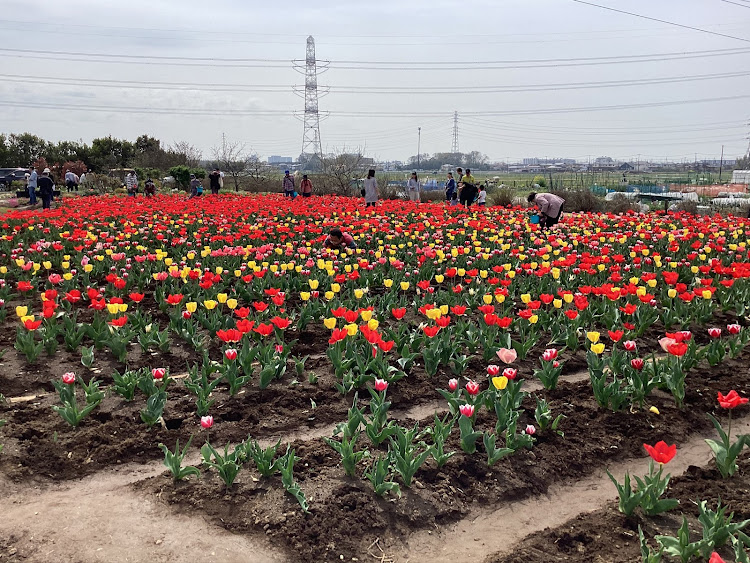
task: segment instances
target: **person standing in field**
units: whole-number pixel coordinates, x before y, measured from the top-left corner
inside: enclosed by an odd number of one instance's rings
[[[28,179],[27,186],[28,191],[29,195],[29,204],[34,205],[37,203],[36,192],[38,185],[38,175],[35,167],[32,164],[31,172]]]
[[[300,186],[301,192],[303,197],[311,197],[313,187],[312,183],[309,179],[307,174],[304,174]]]
[[[133,196],[137,193],[138,185],[138,180],[135,171],[129,171],[126,176],[125,181],[126,189],[128,194]]]
[[[471,175],[471,171],[467,167],[466,174],[462,178],[460,185],[459,183],[460,204],[469,207],[473,203],[477,195],[478,191],[475,178]]]
[[[449,202],[453,199],[453,196],[456,191],[456,182],[451,172],[448,172],[447,177],[445,188],[446,201]]]
[[[220,171],[217,166],[209,175],[210,187],[211,193],[215,195],[218,194],[221,187],[221,175]]]
[[[377,182],[375,178],[375,170],[369,169],[367,178],[364,181],[364,194],[366,205],[366,207],[374,207],[378,199],[378,193]]]
[[[486,196],[487,198],[486,186],[482,185],[481,187],[480,185],[479,191],[476,202],[478,206],[485,207],[486,205]]]
[[[50,176],[50,169],[46,167],[43,171],[42,176],[38,181],[40,191],[40,195],[43,205],[43,209],[50,209],[54,191],[54,184]]]
[[[527,202],[537,205],[539,209],[539,226],[544,229],[551,227],[558,223],[562,215],[565,200],[551,193],[537,193],[533,192],[528,195]]]
[[[420,201],[420,184],[418,180],[417,172],[412,172],[411,177],[408,181],[407,185],[408,193],[410,201],[416,202]]]
[[[290,170],[285,170],[285,175],[282,181],[282,186],[285,197],[294,197],[295,187],[294,178],[290,174]]]

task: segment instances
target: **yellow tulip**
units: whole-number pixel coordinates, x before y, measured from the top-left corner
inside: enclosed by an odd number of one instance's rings
[[[336,283],[333,283],[331,286],[331,292],[332,290],[335,294],[336,293],[340,292],[341,286],[340,288],[340,284]]]
[[[89,264],[85,264],[87,265],[84,265],[83,269],[85,273],[90,273],[93,269],[93,265]]]
[[[65,281],[69,281],[71,280],[73,276],[70,272],[65,272],[62,277]]]
[[[368,310],[363,310],[360,314],[361,317],[363,321],[368,322],[371,320],[373,313],[371,310],[367,309]]]
[[[444,275],[440,274],[439,274],[435,276],[435,279],[436,283],[442,283],[444,280]]]
[[[483,302],[486,304],[491,304],[493,300],[493,296],[489,294],[485,294],[484,296],[483,294]]]
[[[361,289],[355,289],[354,291],[354,295],[356,299],[361,299],[364,295],[364,291]]]
[[[591,349],[591,351],[598,355],[604,352],[606,346],[602,343],[598,343],[596,344],[592,344]]]
[[[217,298],[218,302],[222,304],[226,303],[228,296],[226,293],[219,293],[217,296]]]
[[[20,318],[21,323],[25,323],[27,321],[34,321],[35,319],[34,315],[27,315]]]
[[[447,315],[449,311],[449,309],[448,305],[441,305],[440,308],[439,308],[442,315]]]
[[[405,281],[400,282],[400,286],[403,291],[407,291],[409,289],[410,285],[410,283]]]
[[[311,296],[310,292],[300,292],[300,299],[303,301],[307,301],[309,300]]]
[[[566,293],[563,295],[563,299],[565,302],[566,303],[570,304],[573,300],[574,299],[574,295],[571,293]]]
[[[537,323],[539,318],[538,315],[532,315],[529,319],[529,323],[531,324],[535,324]]]
[[[499,303],[501,304],[504,303],[505,299],[506,299],[504,295],[500,294],[495,294],[495,300]]]
[[[233,310],[238,306],[238,302],[237,299],[231,298],[229,299],[228,299],[226,303],[228,308],[232,310]]]
[[[212,310],[216,308],[218,304],[217,301],[213,300],[204,300],[203,303],[204,307],[208,310]]]
[[[164,264],[168,266],[171,266],[173,262],[172,258],[167,258],[165,259],[164,260]]]
[[[354,323],[352,323],[344,326],[345,330],[346,329],[349,336],[355,336],[358,330],[358,326]]]
[[[337,319],[334,317],[330,317],[323,320],[325,327],[331,330],[335,328],[337,323]]]
[[[313,290],[317,290],[319,286],[319,281],[315,279],[312,279],[308,281],[310,289]]]
[[[16,306],[16,313],[18,317],[22,317],[27,316],[28,312],[28,307],[26,306]]]
[[[197,303],[195,302],[187,302],[185,305],[187,311],[191,313],[194,313],[197,309]]]
[[[326,291],[324,295],[327,300],[331,300],[333,299],[335,294],[331,291]]]
[[[118,304],[117,307],[119,313],[123,313],[127,311],[128,307],[128,304],[123,304],[125,303],[121,304]]]
[[[48,270],[51,269],[52,265],[50,261],[44,261],[42,264],[44,268]]]
[[[559,309],[561,308],[563,303],[561,299],[554,299],[553,302],[553,307],[557,309]]]
[[[677,296],[677,292],[674,288],[670,288],[668,291],[668,296],[669,298],[673,298]]]
[[[596,331],[590,331],[586,333],[586,335],[589,341],[593,344],[599,342],[600,338],[600,333]]]
[[[508,382],[508,378],[504,376],[498,376],[492,378],[492,382],[494,387],[498,390],[504,390],[507,386]]]
[[[386,288],[390,288],[393,284],[393,280],[391,279],[384,279],[383,283]]]
[[[531,301],[531,296],[529,293],[525,293],[520,296],[522,303],[527,304]]]
[[[223,267],[217,266],[215,270],[217,275],[221,275],[222,274],[224,270]]]
[[[429,319],[434,320],[439,319],[442,315],[440,309],[434,308],[426,311],[426,315]]]
[[[379,321],[376,319],[370,319],[367,323],[369,329],[375,331],[379,326]]]
[[[709,300],[712,298],[712,294],[711,291],[707,290],[704,290],[702,293],[702,297],[707,300]]]
[[[61,267],[64,269],[68,269],[70,267],[70,263],[65,261],[61,263]]]

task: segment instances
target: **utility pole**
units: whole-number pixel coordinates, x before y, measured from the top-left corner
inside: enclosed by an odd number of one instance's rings
[[[724,152],[724,145],[722,145],[721,155],[719,173],[719,183],[721,183],[722,179],[723,158]]]
[[[420,170],[420,160],[421,140],[421,127],[422,126],[418,127],[418,141],[417,162],[417,170]]]
[[[454,113],[453,140],[452,138],[452,151],[451,149],[452,154],[457,155],[459,152],[458,129],[458,113],[456,110]]]

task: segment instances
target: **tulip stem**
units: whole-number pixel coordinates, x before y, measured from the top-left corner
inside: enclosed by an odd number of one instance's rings
[[[728,430],[727,435],[727,445],[732,442],[731,441],[731,436],[732,416],[732,409],[730,409],[729,412]]]

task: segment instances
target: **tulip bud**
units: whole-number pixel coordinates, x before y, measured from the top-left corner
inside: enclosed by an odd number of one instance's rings
[[[459,405],[459,410],[462,415],[467,417],[471,417],[474,415],[475,409],[474,405],[469,404]]]
[[[487,372],[490,377],[494,377],[498,375],[500,372],[500,367],[496,365],[488,365],[487,370]]]
[[[234,361],[237,357],[238,353],[236,349],[230,348],[225,350],[224,354],[227,360]]]
[[[532,436],[536,433],[536,427],[530,424],[526,426],[525,432],[526,434]]]
[[[201,424],[202,428],[206,429],[210,429],[215,421],[211,415],[208,415],[206,416],[201,417]]]
[[[719,338],[721,335],[722,330],[719,328],[713,327],[708,329],[708,333],[711,338]]]
[[[730,324],[728,325],[727,326],[727,330],[730,335],[735,335],[739,334],[741,330],[741,326],[738,324]]]
[[[637,347],[636,342],[631,340],[628,340],[623,343],[625,350],[630,351],[635,351]]]
[[[166,373],[166,369],[164,368],[153,368],[152,371],[152,375],[154,379],[159,380],[163,379]]]
[[[633,358],[630,363],[632,368],[638,371],[642,370],[645,364],[645,361],[641,358]]]
[[[385,391],[388,387],[388,382],[382,379],[376,378],[375,381],[375,387],[376,391],[380,391],[378,392]]]
[[[505,368],[502,373],[502,375],[510,380],[512,380],[516,379],[517,375],[517,369],[508,367],[510,368]]]
[[[468,381],[465,387],[468,393],[473,396],[477,395],[479,392],[480,387],[479,384],[473,381]]]
[[[457,379],[453,378],[454,379],[450,379],[448,383],[448,386],[451,391],[455,391],[457,388],[459,383]]]
[[[70,385],[75,383],[76,379],[76,375],[72,372],[68,372],[62,375],[62,379],[63,383]]]
[[[556,349],[552,348],[553,349],[546,349],[543,353],[541,358],[545,361],[551,361],[557,358],[558,352]]]

